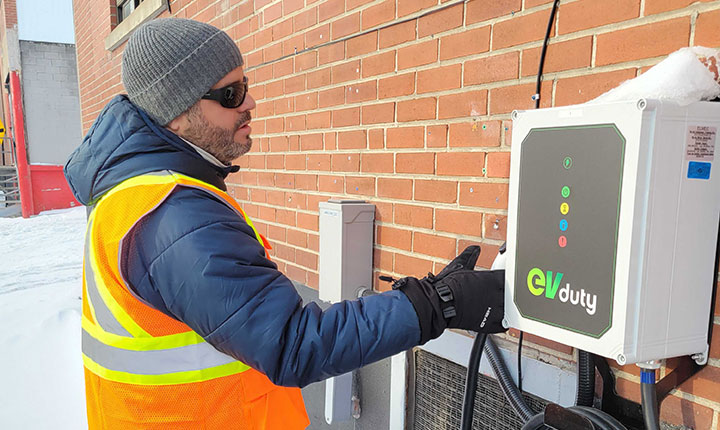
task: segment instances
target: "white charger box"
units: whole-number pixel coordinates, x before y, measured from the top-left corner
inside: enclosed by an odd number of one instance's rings
[[[720,166],[714,165],[720,119],[720,103],[698,102],[684,107],[672,102],[645,99],[630,101],[513,112],[512,150],[507,243],[505,312],[508,326],[609,358],[625,364],[692,354],[700,364],[707,361],[709,328],[720,215]]]

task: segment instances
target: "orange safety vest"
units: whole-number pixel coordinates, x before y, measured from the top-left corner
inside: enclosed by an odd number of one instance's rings
[[[191,187],[203,190],[219,198],[243,217],[265,248],[270,249],[267,240],[259,233],[234,199],[220,189],[199,180],[170,171],[164,171],[131,178],[114,187],[98,201],[88,219],[83,270],[82,351],[85,370],[86,399],[89,429],[161,429],[165,430],[202,429],[294,430],[306,428],[309,424],[300,389],[276,386],[262,373],[215,349],[185,324],[149,306],[129,288],[119,268],[119,257],[124,239],[133,226],[162,203],[176,187]]]

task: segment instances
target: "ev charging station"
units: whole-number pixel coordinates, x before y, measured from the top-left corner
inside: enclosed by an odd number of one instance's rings
[[[506,326],[617,361],[620,365],[636,363],[643,368],[643,390],[646,369],[656,369],[662,359],[689,355],[699,365],[707,363],[720,216],[720,182],[717,166],[713,169],[720,125],[720,103],[698,102],[687,105],[650,99],[631,100],[514,112],[506,252],[495,260],[503,260],[506,272],[505,307]],[[371,286],[373,206],[357,201],[332,201],[320,204],[320,299],[331,302],[357,297],[358,286]],[[580,376],[527,357],[524,367],[530,370],[524,391],[573,411],[573,388],[580,385]],[[357,399],[353,397],[352,376],[348,373],[326,383],[325,419],[328,424],[346,421],[357,415]],[[392,358],[390,428],[404,428],[406,404],[411,402],[409,389],[405,386],[408,370],[404,354]],[[419,348],[463,366],[471,342],[470,338],[451,331]],[[643,391],[643,411],[659,403]],[[512,352],[500,351],[507,370],[513,368]],[[487,363],[479,369],[487,375],[491,370]]]
[[[713,166],[720,125],[720,103],[698,102],[684,106],[668,101],[644,99],[629,101],[513,112],[512,150],[507,241],[505,313],[507,326],[614,360],[621,364],[650,362],[677,356],[691,355],[699,365],[708,359],[708,335],[720,211],[720,167]]]

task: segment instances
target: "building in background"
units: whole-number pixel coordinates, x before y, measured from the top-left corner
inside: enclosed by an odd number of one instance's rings
[[[4,84],[2,114],[8,130],[2,142],[0,157],[0,189],[5,197],[0,206],[20,203],[11,208],[0,208],[0,213],[13,214],[20,208],[25,217],[50,209],[66,208],[77,204],[62,174],[62,168],[70,152],[81,142],[80,110],[71,0],[47,2],[39,0],[4,0],[0,5],[0,45],[3,54],[0,71]]]
[[[377,275],[406,276],[436,272],[469,244],[481,244],[480,266],[489,267],[506,235],[512,109],[532,109],[540,53],[552,4],[551,0],[180,0],[74,0],[83,133],[88,130],[104,105],[121,91],[120,64],[125,41],[139,24],[153,18],[174,16],[204,21],[227,31],[243,52],[251,92],[257,102],[252,125],[255,144],[252,151],[238,160],[243,169],[227,179],[229,190],[273,244],[272,258],[307,298],[318,297],[319,203],[331,199],[364,199],[376,205],[374,260],[375,288],[382,290],[390,285],[377,282]],[[583,103],[636,76],[683,46],[720,47],[720,2],[685,0],[562,0],[551,35],[541,93],[541,107]],[[419,429],[457,428],[464,370],[470,342],[450,341],[442,346],[420,348],[408,355],[410,362],[407,417],[402,402],[392,403],[388,359],[360,371],[362,415],[355,423],[325,425],[321,384],[314,384],[303,390],[314,428],[397,429],[400,421]],[[710,364],[662,402],[662,420],[682,428],[720,430],[720,310],[716,308]],[[557,393],[574,394],[574,349],[526,335],[524,387],[528,393],[562,404],[573,401]],[[496,388],[486,381],[487,399],[479,398],[477,407],[487,411],[487,428],[519,428],[517,422],[501,421],[511,414]],[[639,369],[633,365],[614,368],[619,395],[637,402],[640,398]],[[501,340],[501,349],[514,351],[517,333],[510,333]]]

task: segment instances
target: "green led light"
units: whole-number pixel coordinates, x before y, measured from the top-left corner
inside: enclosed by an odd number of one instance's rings
[[[565,169],[569,169],[572,167],[573,161],[571,157],[568,156],[564,158],[563,162],[563,166]]]
[[[561,191],[562,196],[565,198],[569,197],[570,193],[570,189],[568,186],[564,186]]]

